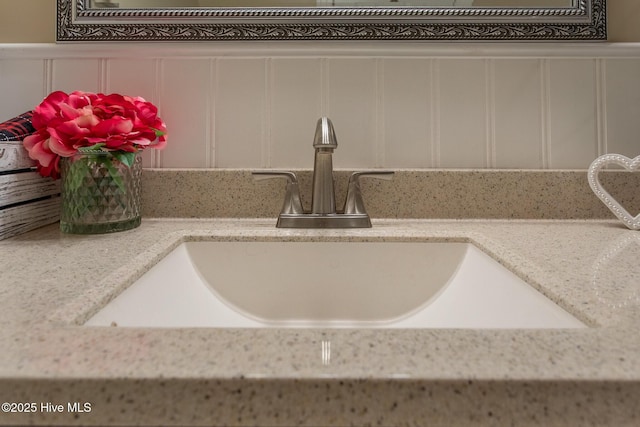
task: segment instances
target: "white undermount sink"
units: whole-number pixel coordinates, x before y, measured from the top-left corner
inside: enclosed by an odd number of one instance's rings
[[[182,243],[129,287],[86,322],[87,326],[178,327],[324,327],[389,328],[579,328],[585,325],[470,243],[434,242],[356,242],[209,241]]]

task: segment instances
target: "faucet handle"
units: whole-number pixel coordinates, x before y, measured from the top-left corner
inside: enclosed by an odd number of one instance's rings
[[[391,180],[393,176],[394,172],[390,171],[361,171],[352,173],[349,180],[347,194],[344,209],[344,214],[366,214],[366,210],[364,204],[360,187],[360,183],[359,179],[362,177],[373,178],[387,180]]]
[[[264,171],[253,171],[252,174],[255,180],[259,181],[268,179],[279,178],[283,178],[287,179],[286,190],[284,201],[281,211],[281,214],[304,214],[303,210],[300,195],[298,182],[296,174],[294,172],[286,171],[276,171],[266,170]]]

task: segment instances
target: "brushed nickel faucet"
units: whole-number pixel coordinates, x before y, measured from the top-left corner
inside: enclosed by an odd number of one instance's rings
[[[280,228],[366,228],[371,227],[370,218],[366,211],[360,187],[360,177],[368,177],[388,180],[392,179],[393,171],[362,171],[352,173],[349,179],[346,200],[342,211],[336,210],[336,203],[333,172],[332,155],[338,144],[332,122],[326,116],[318,119],[313,144],[315,152],[312,186],[311,211],[305,211],[302,205],[297,177],[294,172],[265,170],[253,172],[254,179],[259,180],[284,177],[287,181],[284,202],[276,226]]]

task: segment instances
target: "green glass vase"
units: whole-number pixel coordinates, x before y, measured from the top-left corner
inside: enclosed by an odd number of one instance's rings
[[[140,153],[130,154],[124,162],[118,156],[108,152],[93,152],[79,153],[71,157],[61,159],[61,194],[62,202],[60,228],[62,232],[78,234],[93,234],[117,232],[138,227],[141,222],[141,187],[142,159]]]

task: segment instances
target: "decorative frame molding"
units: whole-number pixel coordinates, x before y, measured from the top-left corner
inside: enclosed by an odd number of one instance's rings
[[[57,0],[57,26],[56,41],[61,42],[117,41],[306,40],[374,40],[511,41],[515,40],[552,41],[606,40],[606,0],[577,0],[575,6],[564,8],[450,8],[419,7],[299,8],[197,8],[129,9],[91,9],[88,0]]]

